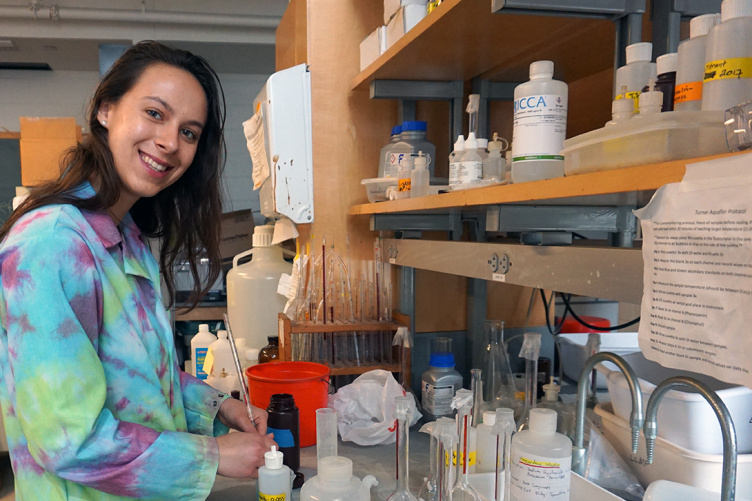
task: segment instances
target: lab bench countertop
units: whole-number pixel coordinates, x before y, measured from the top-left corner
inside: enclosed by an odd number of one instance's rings
[[[371,489],[371,501],[385,501],[396,487],[396,445],[359,446],[349,442],[344,442],[340,440],[338,444],[338,455],[346,457],[353,461],[353,474],[361,479],[367,475],[373,475],[380,483]],[[409,446],[409,486],[414,495],[417,495],[429,470],[429,435],[416,431],[421,427],[420,423],[411,428]],[[256,490],[256,481],[232,479],[218,476],[213,489],[206,501],[250,501]],[[301,471],[305,476],[306,481],[316,475],[316,445],[301,449]],[[300,497],[300,489],[293,491],[292,500],[298,501]]]

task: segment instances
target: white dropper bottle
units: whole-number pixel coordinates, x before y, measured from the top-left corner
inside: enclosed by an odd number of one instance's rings
[[[420,150],[418,156],[414,160],[414,167],[411,173],[411,181],[410,196],[414,198],[428,195],[429,179],[429,172],[427,168],[427,157]]]
[[[639,114],[633,118],[636,119],[650,115],[660,113],[663,102],[663,94],[660,90],[655,90],[655,79],[651,78],[648,85],[649,91],[641,93],[639,97]]]
[[[613,126],[620,123],[625,122],[631,119],[635,111],[632,99],[622,99],[616,99],[612,101],[612,120],[605,124],[606,127]],[[623,95],[627,93],[627,87],[625,85],[621,87],[620,95]]]
[[[276,499],[291,500],[292,476],[290,468],[283,464],[283,454],[273,445],[270,450],[264,454],[265,461],[265,465],[259,468],[257,486],[258,484],[259,499]]]
[[[449,183],[450,187],[456,186],[460,184],[459,180],[461,172],[461,163],[465,148],[465,138],[461,133],[454,144],[454,148],[449,157]]]

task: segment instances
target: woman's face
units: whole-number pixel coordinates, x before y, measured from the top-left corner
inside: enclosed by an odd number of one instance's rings
[[[154,196],[178,180],[192,163],[207,115],[207,101],[203,89],[194,76],[184,70],[162,63],[157,63],[146,68],[133,87],[116,103],[102,103],[98,111],[98,119],[108,131],[108,140],[117,173],[123,185],[119,200],[111,210],[118,222],[139,198]]]

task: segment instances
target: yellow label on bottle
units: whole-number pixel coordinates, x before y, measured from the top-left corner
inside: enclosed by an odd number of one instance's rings
[[[476,453],[475,451],[471,451],[468,456],[468,466],[470,466],[475,465],[476,461]],[[452,460],[452,464],[455,465],[457,464],[457,452],[453,450]],[[463,457],[462,453],[460,456],[462,462]]]
[[[634,112],[637,113],[639,106],[639,97],[642,91],[629,91],[628,93],[622,94],[616,96],[616,100],[627,98],[633,99],[634,108]]]
[[[261,493],[259,493],[259,501],[285,501],[286,498],[286,494],[284,493],[277,494],[273,495],[269,495]]]
[[[698,81],[694,82],[690,82],[676,85],[675,89],[674,104],[701,100],[702,96],[702,81]]]
[[[742,57],[738,58],[728,58],[709,62],[705,64],[704,82],[727,79],[752,78],[752,57]]]
[[[402,178],[398,180],[398,192],[401,192],[410,191],[411,187],[411,178],[407,177],[409,178]]]

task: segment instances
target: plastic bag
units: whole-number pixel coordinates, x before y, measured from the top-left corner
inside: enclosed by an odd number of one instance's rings
[[[396,442],[394,410],[395,404],[393,398],[407,394],[403,388],[394,378],[390,372],[383,370],[374,370],[361,375],[350,384],[342,387],[333,395],[329,396],[329,407],[338,411],[338,430],[343,441],[351,441],[359,445],[369,445],[390,444]],[[410,426],[414,425],[422,416],[413,402]]]

